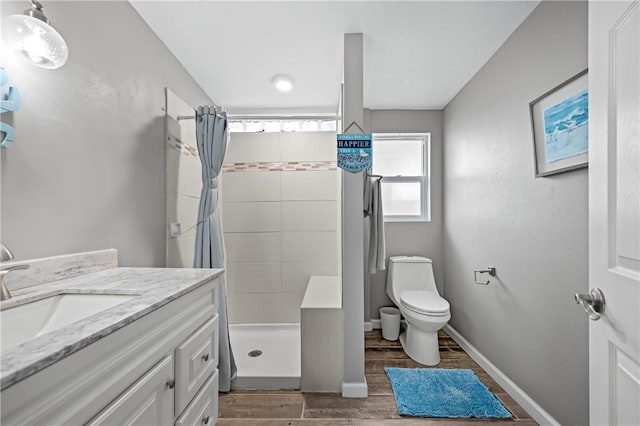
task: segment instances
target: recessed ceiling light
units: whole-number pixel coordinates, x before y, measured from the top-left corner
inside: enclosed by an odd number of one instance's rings
[[[290,91],[293,87],[293,83],[294,83],[292,78],[286,75],[277,75],[272,78],[271,82],[277,89],[281,91],[286,92]]]

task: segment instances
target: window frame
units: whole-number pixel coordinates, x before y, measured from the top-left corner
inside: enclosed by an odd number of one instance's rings
[[[420,185],[420,207],[421,213],[418,215],[390,215],[384,214],[384,222],[431,222],[431,205],[430,200],[431,190],[430,186],[431,158],[431,134],[427,132],[424,133],[372,133],[372,148],[374,158],[376,153],[375,145],[377,141],[412,140],[417,140],[422,142],[422,168],[423,174],[420,176],[400,176],[402,175],[391,176],[383,175],[383,183],[405,183],[418,182]],[[377,173],[373,170],[372,173]]]

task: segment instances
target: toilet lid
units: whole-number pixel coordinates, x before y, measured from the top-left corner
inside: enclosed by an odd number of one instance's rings
[[[448,314],[450,306],[448,302],[437,294],[429,291],[406,291],[401,293],[401,304],[413,311],[420,313],[432,315],[439,315]]]

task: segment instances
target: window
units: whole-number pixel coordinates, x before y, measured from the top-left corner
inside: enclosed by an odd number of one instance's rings
[[[375,133],[373,137],[373,157],[372,174],[383,175],[382,186],[382,198],[385,221],[430,221],[429,184],[430,169],[429,164],[430,142],[430,134],[385,134]]]
[[[232,117],[229,118],[229,132],[235,133],[236,132],[294,132],[317,131],[331,131],[335,132],[337,129],[337,123],[336,119],[323,118],[313,119],[240,119]]]

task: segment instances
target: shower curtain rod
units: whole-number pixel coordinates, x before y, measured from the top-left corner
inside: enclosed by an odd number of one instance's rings
[[[194,119],[197,117],[194,115],[178,115],[176,118],[176,120],[180,121],[181,120],[189,120]],[[217,114],[218,107],[219,108],[217,104],[213,103],[209,106],[213,106]],[[228,111],[227,110],[223,108],[222,111],[224,112]]]

